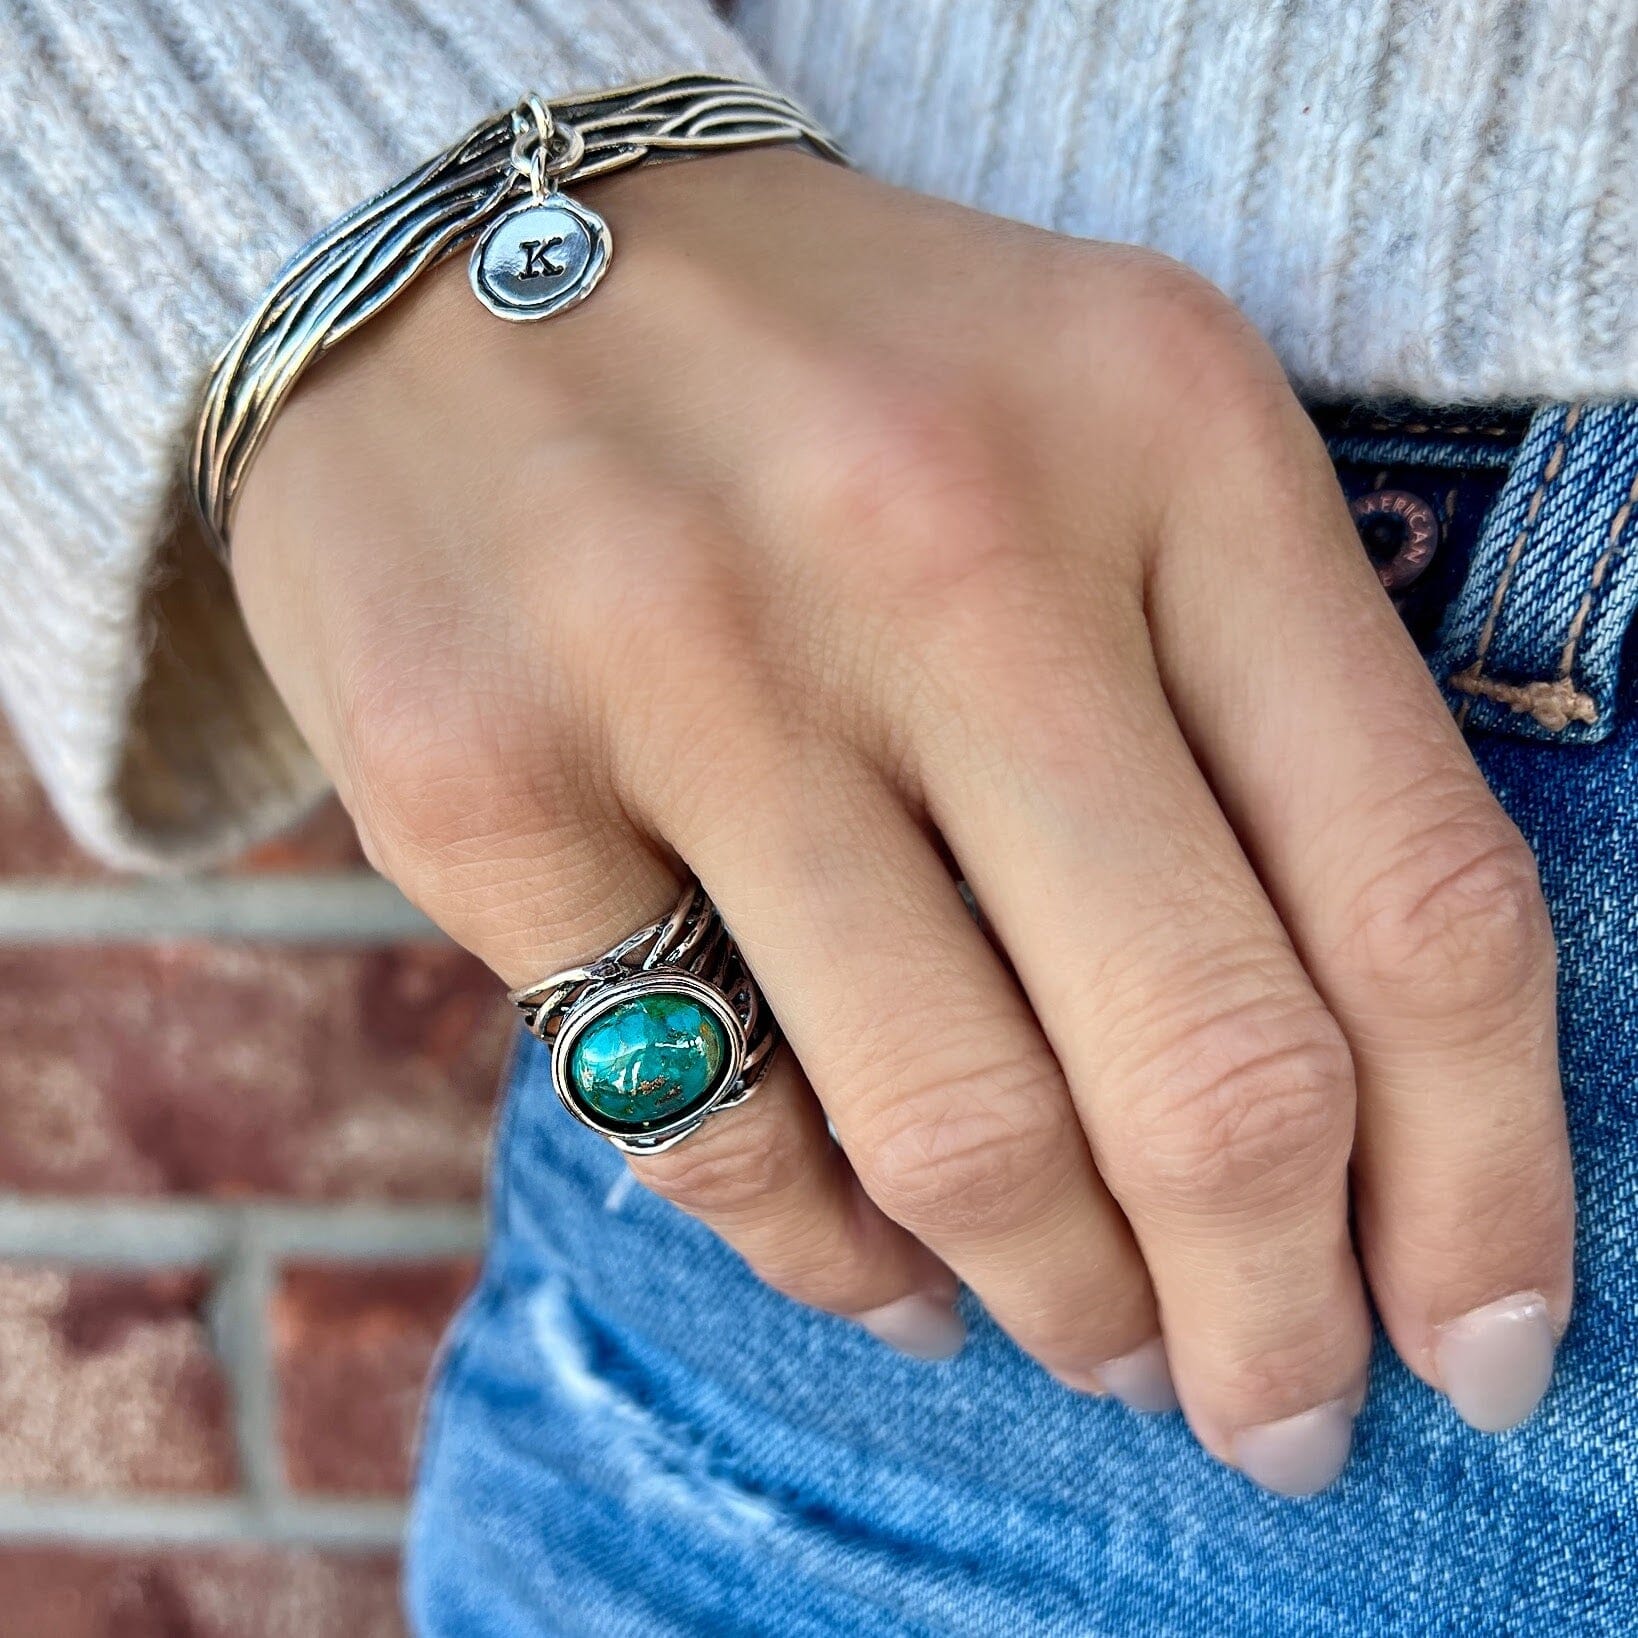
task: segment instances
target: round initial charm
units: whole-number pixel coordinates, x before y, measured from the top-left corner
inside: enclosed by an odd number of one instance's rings
[[[555,193],[517,205],[498,218],[476,244],[468,267],[473,291],[491,312],[510,321],[545,318],[574,304],[590,293],[607,269],[612,248],[608,227],[600,216],[562,194]]]

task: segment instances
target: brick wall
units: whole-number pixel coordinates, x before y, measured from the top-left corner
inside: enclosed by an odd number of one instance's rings
[[[435,933],[363,864],[344,816],[333,807],[227,874],[193,882],[139,883],[102,872],[67,843],[0,723],[0,1635],[80,1638],[397,1638],[396,1549],[422,1385],[439,1333],[472,1277],[481,1231],[478,1197],[491,1102],[511,1028],[497,982]]]

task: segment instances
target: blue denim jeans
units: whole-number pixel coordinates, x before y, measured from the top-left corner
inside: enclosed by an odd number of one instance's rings
[[[1442,545],[1402,602],[1492,784],[1537,851],[1561,941],[1563,1050],[1581,1208],[1577,1308],[1550,1396],[1527,1425],[1501,1438],[1471,1432],[1380,1343],[1352,1464],[1330,1492],[1300,1503],[1267,1495],[1203,1454],[1178,1416],[1146,1418],[1060,1388],[968,1303],[971,1343],[953,1362],[921,1365],[763,1288],[713,1235],[630,1180],[621,1158],[556,1105],[541,1048],[520,1046],[494,1163],[493,1239],[482,1280],[450,1339],[429,1413],[408,1560],[410,1614],[425,1638],[912,1635],[1638,1633],[1638,687],[1617,666],[1638,593],[1632,498],[1638,471],[1638,406],[1543,410],[1525,427],[1334,418],[1326,427],[1341,478],[1368,525],[1382,492],[1411,496],[1437,516]]]

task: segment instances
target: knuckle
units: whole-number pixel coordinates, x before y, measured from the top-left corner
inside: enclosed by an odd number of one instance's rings
[[[714,1129],[664,1152],[630,1160],[631,1168],[645,1185],[691,1215],[727,1223],[766,1213],[803,1182],[804,1168],[799,1149],[770,1132],[762,1121],[739,1119],[714,1123]]]
[[[1051,1089],[1057,1074],[1045,1066],[1012,1065],[963,1074],[895,1097],[848,1146],[865,1189],[888,1216],[914,1231],[935,1237],[999,1229],[1022,1218],[1033,1204],[1051,1197],[1056,1181],[1065,1177],[1082,1140],[1065,1098]]]
[[[469,845],[479,830],[492,830],[501,814],[517,805],[531,786],[513,742],[517,712],[504,687],[478,676],[459,674],[457,666],[448,660],[415,665],[380,666],[349,689],[338,708],[357,820],[373,851],[394,871]]]
[[[1510,1004],[1525,990],[1551,984],[1554,953],[1552,930],[1534,856],[1515,828],[1499,812],[1474,819],[1445,821],[1417,838],[1414,849],[1368,883],[1357,899],[1346,927],[1372,980],[1411,1005],[1446,1010],[1454,1006]]]
[[[788,1224],[781,1235],[753,1249],[745,1259],[760,1280],[802,1304],[835,1313],[852,1314],[880,1304],[870,1293],[870,1271],[860,1265],[855,1248],[835,1224],[808,1221]]]
[[[1321,1007],[1263,1001],[1218,1012],[1169,1036],[1162,1047],[1122,1072],[1131,1090],[1097,1158],[1114,1191],[1167,1207],[1212,1200],[1233,1202],[1266,1198],[1302,1178],[1341,1176],[1352,1137],[1352,1064],[1339,1027]]]
[[[798,479],[834,567],[871,606],[929,621],[953,603],[981,600],[1009,581],[1028,533],[1015,525],[1015,510],[992,442],[954,394],[853,380],[830,385],[800,430],[802,476]]]
[[[1136,378],[1164,397],[1167,407],[1186,416],[1189,427],[1203,431],[1233,425],[1237,417],[1250,413],[1252,427],[1261,426],[1277,406],[1283,425],[1294,400],[1277,359],[1248,317],[1220,288],[1191,268],[1154,251],[1130,251],[1124,279],[1126,318],[1116,344],[1134,351],[1143,368]]]
[[[1240,309],[1215,283],[1188,265],[1154,250],[1137,250],[1130,255],[1129,270],[1140,308],[1160,316],[1154,320],[1169,332],[1182,336],[1185,350],[1193,350],[1203,339],[1224,338],[1227,344],[1248,345],[1255,337],[1255,330]]]
[[[1220,289],[1191,269],[1151,253],[1137,254],[1124,325],[1114,345],[1124,350],[1118,365],[1142,386],[1133,412],[1155,437],[1175,438],[1179,426],[1187,429],[1191,458],[1178,472],[1176,502],[1220,510],[1225,489],[1254,495],[1276,512],[1310,497],[1318,483],[1328,496],[1335,483],[1334,470],[1310,419],[1302,408],[1274,352],[1243,311]]]
[[[1367,1364],[1366,1339],[1350,1327],[1340,1327],[1333,1323],[1318,1323],[1278,1340],[1261,1339],[1244,1353],[1219,1358],[1215,1388],[1225,1404],[1236,1407],[1242,1420],[1252,1422],[1276,1419],[1310,1407],[1336,1394],[1338,1384],[1362,1376]]]
[[[1173,264],[1150,282],[1144,307],[1143,342],[1153,347],[1163,384],[1186,391],[1201,425],[1217,423],[1226,411],[1257,410],[1288,402],[1289,386],[1275,358],[1249,319],[1220,289],[1191,270]],[[1264,417],[1257,415],[1252,425],[1260,425]]]
[[[1062,367],[1094,404],[1108,401],[1110,380],[1126,382],[1116,434],[1131,458],[1164,473],[1165,482],[1147,486],[1137,505],[1131,536],[1140,554],[1174,548],[1176,542],[1206,538],[1241,561],[1273,556],[1291,533],[1274,527],[1223,532],[1222,517],[1238,509],[1274,520],[1311,515],[1315,506],[1335,507],[1335,472],[1320,438],[1267,342],[1226,294],[1193,270],[1156,253],[1134,248],[1112,253],[1103,246],[1068,258],[1079,274],[1055,282],[1053,329],[1065,338]],[[1280,572],[1289,572],[1289,551],[1279,561]]]

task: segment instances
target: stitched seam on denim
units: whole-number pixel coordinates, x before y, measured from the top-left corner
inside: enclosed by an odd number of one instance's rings
[[[1541,480],[1527,504],[1525,516],[1498,575],[1489,610],[1478,640],[1474,662],[1460,673],[1447,676],[1447,682],[1469,696],[1489,693],[1477,686],[1483,679],[1483,665],[1516,570],[1525,550],[1549,488],[1564,466],[1569,442],[1580,422],[1583,404],[1578,401],[1570,406],[1558,439],[1546,463]],[[1466,725],[1471,700],[1464,702],[1458,714],[1458,724]]]
[[[1559,665],[1559,677],[1566,679],[1571,677],[1578,648],[1611,565],[1624,549],[1624,532],[1638,502],[1638,471],[1634,477],[1624,500],[1618,507],[1608,529],[1605,547],[1593,567],[1590,583],[1571,621]]]
[[[1590,582],[1571,621],[1560,658],[1557,679],[1506,685],[1481,676],[1480,662],[1447,680],[1460,692],[1497,701],[1516,713],[1527,713],[1549,731],[1560,732],[1573,721],[1592,726],[1598,720],[1598,705],[1590,693],[1576,686],[1573,676],[1575,657],[1602,591],[1606,588],[1610,567],[1626,547],[1625,531],[1638,507],[1638,473],[1635,477],[1607,527],[1605,547],[1592,567]]]
[[[1349,425],[1345,430],[1349,432],[1360,431],[1385,433],[1428,434],[1455,436],[1478,436],[1500,439],[1518,437],[1517,429],[1479,425],[1441,426],[1426,422],[1396,422],[1385,420],[1370,420]]]
[[[1529,714],[1542,726],[1555,733],[1573,723],[1595,724],[1598,716],[1596,700],[1576,687],[1570,679],[1564,678],[1551,682],[1535,681],[1519,684],[1510,684],[1479,676],[1470,668],[1447,679],[1451,687],[1466,695],[1485,698],[1504,705],[1517,714]]]

